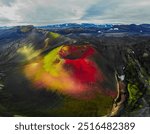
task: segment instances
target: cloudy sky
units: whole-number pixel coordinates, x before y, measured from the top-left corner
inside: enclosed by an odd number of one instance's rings
[[[81,23],[86,22],[93,23],[97,23],[101,24],[108,23],[138,23],[136,24],[145,23],[150,23],[150,0],[0,0],[0,25],[24,25],[26,24],[41,25],[59,23],[65,23],[69,22],[74,23],[72,22]]]

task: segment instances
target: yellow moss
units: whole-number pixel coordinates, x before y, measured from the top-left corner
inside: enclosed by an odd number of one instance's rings
[[[61,71],[62,67],[61,65],[63,64],[63,60],[61,59],[60,58],[59,54],[58,54],[60,50],[62,47],[63,46],[61,46],[57,48],[48,53],[44,58],[44,66],[43,66],[45,71],[49,72],[50,74],[54,76],[58,76],[60,71]],[[57,64],[54,63],[58,62],[57,63]]]
[[[60,37],[60,35],[56,33],[52,32],[48,33],[51,35],[49,36],[53,36],[51,37],[55,39],[59,37]]]
[[[24,45],[24,46],[18,49],[17,52],[24,56],[26,59],[27,60],[31,60],[31,59],[36,57],[42,52],[39,50],[34,50],[34,47],[30,45],[26,46],[28,45]]]

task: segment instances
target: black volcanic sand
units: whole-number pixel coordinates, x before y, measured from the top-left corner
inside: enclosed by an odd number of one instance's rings
[[[113,98],[101,95],[100,94],[95,97],[91,99],[81,99],[73,98],[68,96],[62,95],[56,92],[52,92],[50,91],[33,89],[32,85],[28,84],[31,83],[25,79],[23,75],[22,76],[19,68],[17,68],[7,75],[7,77],[4,82],[6,86],[5,87],[2,93],[0,93],[1,97],[0,96],[0,101],[2,105],[1,107],[4,107],[4,110],[1,111],[1,115],[8,116],[16,115],[25,116],[77,116],[103,116],[109,113],[111,109],[113,101]]]

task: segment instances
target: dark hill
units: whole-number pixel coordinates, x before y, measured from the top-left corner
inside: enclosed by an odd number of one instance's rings
[[[150,94],[149,82],[150,80],[150,68],[149,70],[150,62],[150,51],[149,42],[150,44],[149,30],[150,26],[148,24],[136,25],[101,25],[84,24],[80,25],[71,24],[65,25],[60,26],[51,26],[34,28],[34,26],[20,26],[4,29],[5,28],[0,29],[0,116],[13,116],[17,115],[26,116],[103,116],[107,114],[110,116],[149,116]],[[32,90],[35,88],[31,82],[23,75],[22,70],[25,66],[29,65],[34,62],[38,62],[43,57],[49,53],[63,45],[80,46],[78,48],[89,45],[96,50],[99,54],[94,57],[94,62],[99,65],[107,80],[107,81],[102,87],[114,89],[117,93],[117,84],[123,83],[126,87],[120,86],[124,90],[118,91],[118,98],[109,98],[99,95],[94,99],[89,100],[83,99],[72,98],[63,94],[58,94],[57,91],[37,90]],[[81,58],[80,51],[75,52],[71,50],[72,53],[68,57],[73,55],[74,57]],[[56,59],[55,65],[59,63],[59,59]],[[54,54],[52,59],[56,58]],[[68,60],[74,60],[75,58],[70,59]],[[116,103],[115,107],[112,105]],[[115,114],[112,114],[113,110]],[[103,101],[98,101],[102,99]]]

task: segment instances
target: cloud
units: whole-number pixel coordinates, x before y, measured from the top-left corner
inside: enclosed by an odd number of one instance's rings
[[[0,25],[6,24],[6,23],[10,22],[10,20],[6,18],[0,18]]]
[[[7,6],[11,6],[11,4],[15,2],[15,0],[0,0],[0,3]]]
[[[146,0],[140,1],[142,0],[136,0],[136,2],[133,0],[121,0],[123,1],[117,0],[112,0],[114,1],[106,0],[102,0],[100,1],[99,1],[93,5],[92,5],[86,10],[84,15],[81,18],[81,20],[88,20],[86,21],[94,20],[99,22],[110,23],[146,23],[150,23],[150,16],[148,15],[150,11],[150,1]]]
[[[80,23],[81,22],[105,23],[150,23],[150,18],[149,14],[150,10],[150,1],[148,0],[0,0],[0,24],[9,25],[32,24],[39,25],[43,25],[53,23],[59,23],[76,22]],[[5,19],[5,24],[4,21],[4,17]]]
[[[16,19],[16,23],[23,24],[35,24],[40,25],[38,24],[56,23],[60,23],[67,22],[75,20],[78,20],[83,14],[85,9],[90,6],[91,3],[94,3],[90,1],[92,0],[86,0],[86,4],[85,1],[85,0],[44,0],[25,0],[27,1],[21,0],[17,0],[9,2],[11,1],[5,3],[2,1],[1,0],[0,7],[0,17],[4,17],[14,21],[14,19]]]
[[[34,4],[33,0],[31,1],[27,0],[22,7],[22,8],[19,9],[19,11],[21,15],[25,21],[34,23],[38,24],[42,23],[62,23],[77,20],[81,18],[84,13],[84,10],[88,8],[92,2],[90,1],[92,0],[86,0],[86,4],[84,0],[47,0],[40,1],[42,0],[36,0],[36,4]]]

